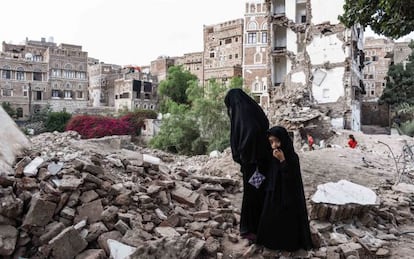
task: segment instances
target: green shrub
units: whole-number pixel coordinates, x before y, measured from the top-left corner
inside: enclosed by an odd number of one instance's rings
[[[45,124],[46,129],[50,132],[56,131],[63,132],[65,129],[66,125],[71,118],[71,114],[64,111],[60,112],[50,112],[47,114],[47,118]]]
[[[401,123],[401,125],[400,129],[403,134],[413,137],[414,135],[414,120],[409,120],[411,121],[408,121]]]

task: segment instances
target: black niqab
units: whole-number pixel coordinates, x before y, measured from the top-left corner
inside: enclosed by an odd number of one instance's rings
[[[260,163],[268,156],[269,146],[268,140],[266,138],[266,132],[269,127],[269,122],[264,112],[257,102],[248,95],[242,90],[242,89],[236,88],[228,91],[228,92],[225,98],[225,102],[231,122],[230,142],[233,158],[237,163]]]

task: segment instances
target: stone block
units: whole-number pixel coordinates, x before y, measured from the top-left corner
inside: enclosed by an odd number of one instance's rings
[[[23,226],[44,226],[48,224],[51,220],[53,216],[56,206],[56,204],[42,199],[38,197],[33,197],[30,206],[29,210],[26,215],[23,222]]]
[[[49,241],[49,246],[50,244],[52,258],[67,259],[72,259],[85,249],[89,243],[84,239],[82,238],[77,230],[72,227],[68,227],[55,237]]]

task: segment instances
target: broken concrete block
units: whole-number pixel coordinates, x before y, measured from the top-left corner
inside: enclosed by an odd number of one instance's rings
[[[110,231],[112,232],[107,232],[100,235],[98,239],[98,243],[100,247],[104,249],[107,255],[110,255],[110,252],[107,240],[112,239],[112,240],[121,241],[122,237],[122,234],[118,231]]]
[[[197,193],[184,187],[178,186],[171,192],[172,198],[181,203],[185,203],[191,205],[191,206],[195,206],[196,203],[199,198],[200,195]]]
[[[57,204],[42,199],[42,198],[37,197],[33,197],[30,203],[30,207],[29,210],[26,215],[23,222],[23,226],[44,226],[48,224],[51,220],[54,214],[55,209]]]
[[[11,255],[15,249],[16,243],[17,242],[18,232],[16,228],[12,226],[8,225],[0,225],[0,255],[5,256]]]
[[[128,230],[130,230],[130,228],[124,221],[120,220],[118,220],[114,227],[120,232],[124,235],[127,231]]]
[[[180,236],[180,235],[174,228],[170,227],[156,227],[154,231],[156,234],[162,237],[173,237]]]
[[[38,171],[38,167],[44,162],[44,159],[40,157],[37,157],[31,161],[24,169],[23,171],[24,175],[30,177],[32,176],[36,176]]]
[[[92,201],[98,198],[100,196],[93,190],[89,190],[91,191],[87,191],[81,194],[80,199],[82,202],[83,203],[87,203]]]
[[[59,162],[57,163],[53,162],[48,165],[47,169],[50,175],[56,175],[62,168],[64,164],[63,162]]]
[[[89,223],[93,223],[101,220],[101,215],[103,211],[102,203],[100,199],[94,201],[84,204],[83,204],[77,208],[78,214],[75,219],[83,219],[87,218],[87,219]],[[79,220],[75,220],[76,222]]]
[[[52,222],[47,226],[44,234],[40,236],[40,241],[42,244],[46,244],[47,243],[53,238],[59,234],[65,227],[63,223],[59,222]]]
[[[89,243],[84,239],[82,238],[77,230],[72,227],[68,227],[55,237],[51,240],[49,242],[50,247],[53,258],[72,259],[85,249]]]
[[[91,224],[88,229],[88,235],[86,236],[86,240],[89,242],[95,241],[100,235],[108,231],[107,227],[101,222],[98,222]]]
[[[102,249],[88,249],[81,253],[82,254],[77,255],[75,259],[106,259],[107,257],[104,250]]]
[[[122,243],[115,240],[109,239],[108,238],[107,242],[110,252],[110,254],[111,258],[116,259],[123,259],[130,258],[130,254],[131,256],[136,250],[136,248]]]

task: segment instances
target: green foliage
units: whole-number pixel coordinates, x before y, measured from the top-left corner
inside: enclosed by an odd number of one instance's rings
[[[158,89],[160,96],[165,96],[169,98],[173,101],[180,104],[186,104],[188,100],[187,101],[186,91],[189,86],[193,81],[197,81],[197,77],[186,70],[183,70],[183,66],[173,66],[168,69],[168,75],[166,80],[161,81]]]
[[[175,153],[187,155],[197,154],[199,151],[205,148],[198,146],[193,146],[193,143],[197,143],[200,135],[197,126],[196,119],[188,114],[188,105],[176,104],[171,103],[170,110],[171,112],[169,117],[163,119],[163,122],[161,126],[160,131],[154,138],[152,138],[149,144],[153,147]]]
[[[414,120],[409,120],[411,121],[408,121],[401,123],[400,131],[404,134],[409,136],[414,137]]]
[[[409,55],[409,62],[406,62],[405,68],[403,64],[394,64],[390,66],[388,71],[387,78],[387,84],[380,99],[380,103],[385,102],[393,106],[397,106],[406,103],[409,105],[414,105],[414,54]],[[411,49],[413,46],[413,41],[410,45]]]
[[[358,23],[365,27],[370,26],[375,33],[396,39],[408,34],[414,30],[414,1],[410,0],[346,0],[344,6],[344,14],[337,18],[348,27]]]
[[[7,112],[9,116],[13,118],[16,114],[16,110],[13,108],[9,102],[3,102],[2,105],[3,109]]]
[[[67,111],[62,111],[60,112],[50,112],[47,114],[47,118],[45,124],[46,130],[50,132],[56,131],[63,132],[65,129],[66,125],[71,118],[71,114],[66,112]]]
[[[204,154],[211,151],[216,150],[222,151],[229,146],[230,123],[224,102],[224,98],[229,87],[214,81],[209,82],[205,88],[198,85],[195,81],[191,81],[185,91],[187,104],[176,103],[170,99],[164,103],[166,111],[170,112],[170,117],[163,119],[162,125],[160,131],[149,143],[152,147],[161,149],[175,153],[190,155]],[[241,87],[243,82],[241,78],[235,78],[229,83],[230,88]]]
[[[52,112],[50,105],[49,104],[43,107],[42,107],[40,111],[36,113],[33,113],[30,120],[33,122],[41,122],[45,123],[48,117],[48,115],[51,111]]]

